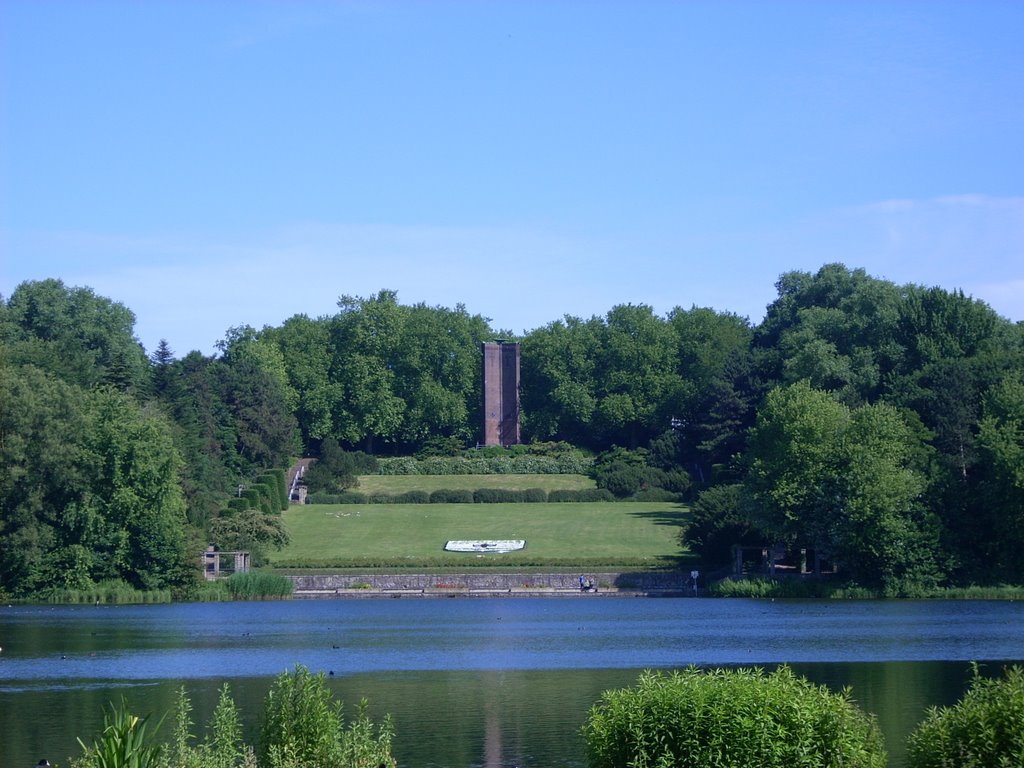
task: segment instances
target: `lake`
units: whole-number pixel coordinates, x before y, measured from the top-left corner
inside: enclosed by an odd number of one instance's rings
[[[104,705],[123,698],[136,713],[161,715],[172,709],[176,690],[184,685],[193,698],[195,721],[204,725],[225,682],[246,719],[250,743],[271,679],[298,664],[329,674],[330,686],[350,710],[365,697],[375,719],[391,712],[396,728],[395,752],[400,765],[445,768],[585,765],[578,730],[603,690],[633,684],[640,670],[704,666],[772,666],[787,662],[798,673],[836,690],[849,685],[858,704],[879,717],[894,768],[903,765],[903,741],[930,705],[952,705],[964,692],[972,661],[982,662],[984,674],[998,674],[1004,664],[1024,661],[1024,603],[986,601],[783,601],[577,597],[567,598],[377,599],[89,607],[16,606],[0,608],[0,751],[2,766],[34,766],[42,757],[66,766],[68,756],[80,754],[76,735],[88,743],[101,728]]]

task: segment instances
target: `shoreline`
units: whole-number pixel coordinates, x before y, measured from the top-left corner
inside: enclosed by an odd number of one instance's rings
[[[439,575],[435,574],[347,574],[293,575],[285,576],[293,582],[292,599],[388,598],[523,597],[552,598],[621,597],[694,597],[694,590],[688,576],[677,572],[599,572],[587,574],[515,573],[493,574],[471,573]]]

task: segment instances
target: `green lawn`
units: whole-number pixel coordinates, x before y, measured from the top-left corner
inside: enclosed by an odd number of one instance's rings
[[[359,485],[352,490],[368,494],[387,494],[396,495],[411,491],[423,491],[430,492],[441,489],[464,490],[490,489],[519,490],[539,488],[546,490],[577,490],[595,488],[596,484],[592,479],[584,475],[538,474],[476,474],[471,475],[364,475],[359,477]]]
[[[655,568],[676,565],[688,555],[679,545],[680,526],[689,516],[687,508],[675,503],[598,503],[496,504],[314,505],[294,506],[282,514],[292,541],[284,550],[270,554],[271,565],[282,567],[342,568],[347,567],[567,567],[575,564],[616,568]],[[447,553],[442,549],[449,539],[526,539],[525,550],[501,555]]]

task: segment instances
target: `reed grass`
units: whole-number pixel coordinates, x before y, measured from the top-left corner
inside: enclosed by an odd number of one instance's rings
[[[293,584],[291,580],[281,575],[263,571],[253,571],[234,574],[224,583],[233,600],[248,600],[281,599],[290,597],[293,591]]]
[[[169,603],[173,600],[171,589],[151,590],[140,590],[122,581],[116,580],[105,580],[91,587],[80,589],[55,589],[46,596],[46,602],[57,604],[144,604]]]
[[[710,585],[709,594],[715,597],[754,598],[807,598],[830,599],[889,599],[893,598],[912,599],[985,600],[1024,600],[1024,587],[1008,585],[928,588],[907,588],[897,595],[886,594],[880,591],[845,583],[808,579],[726,578]]]

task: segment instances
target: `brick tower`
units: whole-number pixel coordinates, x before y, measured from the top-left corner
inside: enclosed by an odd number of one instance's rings
[[[483,356],[484,446],[506,446],[518,444],[520,440],[519,407],[520,344],[500,340],[482,344]]]

